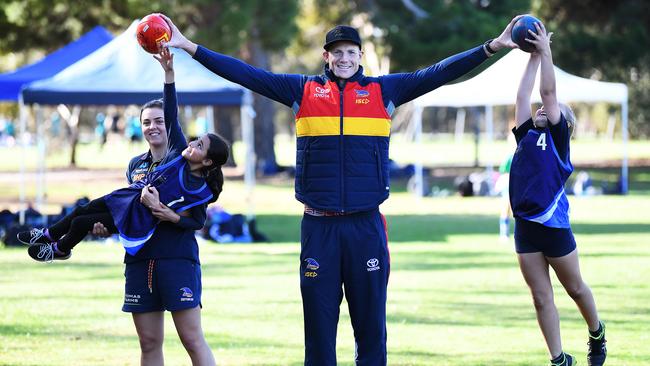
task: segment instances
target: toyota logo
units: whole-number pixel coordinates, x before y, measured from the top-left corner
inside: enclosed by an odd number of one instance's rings
[[[371,259],[367,261],[367,266],[371,268],[373,267],[377,267],[379,262],[378,259],[374,258]]]

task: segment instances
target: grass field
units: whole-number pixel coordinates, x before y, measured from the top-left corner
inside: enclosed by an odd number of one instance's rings
[[[406,193],[396,193],[381,207],[388,220],[392,262],[387,311],[389,365],[545,365],[548,359],[527,289],[518,270],[512,245],[497,242],[498,198],[416,198]],[[47,265],[31,261],[22,249],[10,248],[0,249],[0,365],[138,365],[139,347],[130,316],[120,311],[123,292],[122,248],[115,244],[104,245],[88,243],[79,246],[70,260]],[[303,335],[298,269],[300,205],[293,199],[290,188],[265,186],[255,190],[257,219],[261,230],[275,241],[271,244],[220,245],[201,242],[203,281],[203,323],[206,336],[220,365],[302,365]],[[571,196],[573,227],[580,249],[582,274],[595,294],[601,315],[608,325],[608,366],[650,365],[650,265],[650,233],[650,195],[636,196],[604,196],[580,199]],[[556,300],[561,315],[564,348],[578,357],[580,365],[586,365],[586,327],[572,302],[555,280]],[[354,344],[345,302],[342,306],[338,339],[339,365],[353,365]],[[167,365],[190,365],[168,315],[164,348]],[[229,183],[221,203],[235,212],[246,211],[245,192],[240,183]]]

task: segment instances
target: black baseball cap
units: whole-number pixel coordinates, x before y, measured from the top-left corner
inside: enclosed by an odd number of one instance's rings
[[[348,26],[342,25],[338,25],[330,30],[326,35],[325,43],[323,47],[326,51],[333,43],[341,41],[346,41],[354,43],[361,47],[361,40],[358,32],[355,28]]]

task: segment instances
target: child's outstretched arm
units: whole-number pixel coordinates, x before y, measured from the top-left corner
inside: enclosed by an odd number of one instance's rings
[[[161,49],[160,54],[154,54],[153,56],[161,65],[165,73],[165,84],[170,84],[175,82],[175,77],[173,61],[174,55],[170,52],[168,47],[164,45]]]
[[[540,55],[535,52],[530,54],[530,57],[519,85],[516,102],[515,111],[515,118],[516,128],[532,117],[531,102],[530,103],[532,90],[534,86],[537,70],[540,64]]]
[[[168,138],[168,150],[180,152],[187,147],[187,142],[179,123],[178,118],[178,105],[175,85],[174,62],[173,64],[174,56],[170,51],[166,44],[161,50],[160,54],[153,56],[160,64],[165,74],[165,81],[163,98],[164,100],[164,115]]]
[[[550,47],[552,32],[548,33],[542,23],[535,23],[537,33],[529,32],[530,42],[534,44],[541,57],[540,76],[540,94],[546,115],[549,122],[554,125],[560,122],[560,108],[557,100],[555,75],[551,49]]]

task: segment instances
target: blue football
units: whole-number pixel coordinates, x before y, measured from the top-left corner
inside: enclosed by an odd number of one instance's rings
[[[529,53],[535,50],[535,46],[531,43],[524,40],[527,38],[531,39],[531,35],[529,35],[528,30],[530,29],[532,32],[537,33],[534,23],[538,23],[543,24],[540,20],[530,15],[525,15],[517,20],[513,26],[511,34],[511,38],[513,42],[517,44],[521,50]]]

